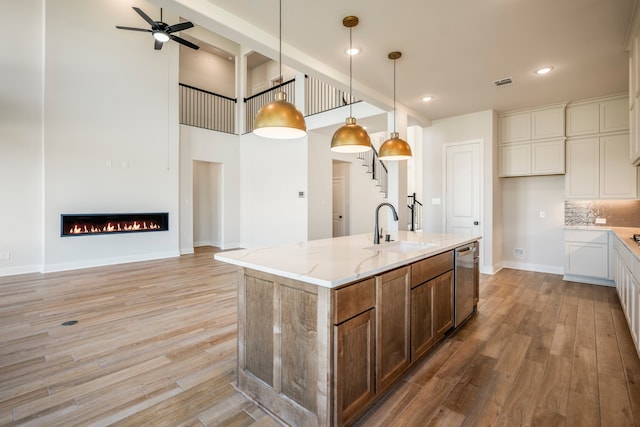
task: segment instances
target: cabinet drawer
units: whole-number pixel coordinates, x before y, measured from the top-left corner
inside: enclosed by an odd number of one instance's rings
[[[565,231],[565,242],[574,242],[595,243],[608,244],[608,238],[609,232],[607,231],[575,230],[569,229]]]
[[[355,316],[375,306],[375,279],[371,278],[339,289],[334,292],[334,323],[338,324]]]
[[[412,288],[444,273],[454,268],[453,250],[419,261],[411,265],[411,286]]]

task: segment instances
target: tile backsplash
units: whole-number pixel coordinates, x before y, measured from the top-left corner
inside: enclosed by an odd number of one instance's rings
[[[579,226],[592,225],[601,225],[596,223],[596,218],[606,218],[606,226],[623,227],[636,227],[640,226],[640,200],[565,200],[565,225],[575,225]]]

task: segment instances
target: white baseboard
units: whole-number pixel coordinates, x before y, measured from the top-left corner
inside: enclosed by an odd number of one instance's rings
[[[123,257],[87,260],[65,263],[44,265],[44,272],[51,272],[71,270],[85,268],[95,267],[125,263],[145,261],[175,257],[180,255],[179,251],[173,251],[163,252],[142,254]]]
[[[588,277],[572,275],[564,275],[563,278],[564,281],[569,281],[589,284],[607,286],[611,287],[615,287],[615,283],[613,280]]]
[[[0,268],[0,276],[9,276],[23,274],[35,273],[39,273],[43,272],[43,266],[39,264],[37,265],[29,265],[10,267]]]
[[[503,267],[508,268],[529,271],[545,273],[556,274],[560,275],[564,274],[564,267],[534,264],[517,262],[513,261],[503,261]]]
[[[180,255],[183,255],[194,254],[195,252],[193,247],[189,247],[191,248],[181,248],[180,251]]]

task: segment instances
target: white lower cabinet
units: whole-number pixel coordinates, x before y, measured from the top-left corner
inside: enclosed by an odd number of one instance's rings
[[[580,281],[588,283],[612,285],[613,273],[610,267],[610,260],[611,254],[609,242],[609,231],[598,230],[567,229],[565,233],[565,279]]]
[[[614,276],[617,292],[637,350],[639,345],[640,323],[640,260],[634,256],[622,241],[617,237],[615,237],[614,244]]]

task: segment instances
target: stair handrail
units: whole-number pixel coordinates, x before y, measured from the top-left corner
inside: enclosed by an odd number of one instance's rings
[[[410,231],[415,231],[421,228],[420,225],[420,220],[421,216],[420,214],[422,210],[423,204],[417,199],[415,191],[412,195],[408,195],[409,200],[408,205],[409,210],[411,219],[410,227]]]

